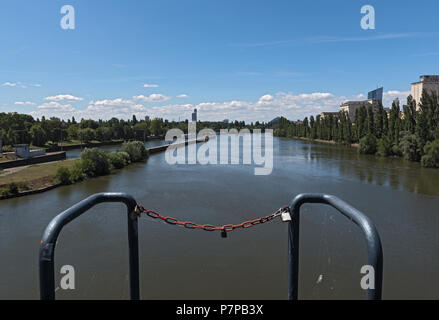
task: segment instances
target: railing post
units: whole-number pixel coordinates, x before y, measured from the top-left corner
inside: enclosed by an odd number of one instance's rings
[[[300,194],[293,199],[290,206],[291,221],[289,222],[288,233],[288,260],[289,264],[288,273],[288,299],[293,300],[298,299],[298,285],[299,263],[299,240],[300,218],[300,209],[303,204],[308,203],[319,203],[329,205],[336,209],[342,214],[350,219],[361,229],[366,240],[368,255],[368,264],[373,267],[375,278],[374,289],[366,289],[366,298],[370,300],[380,300],[382,296],[383,264],[383,255],[381,241],[377,229],[371,220],[365,215],[345,202],[334,196],[323,194]]]
[[[39,261],[40,298],[43,300],[55,300],[55,285],[54,256],[57,239],[63,227],[70,222],[97,204],[105,202],[120,202],[125,204],[127,208],[128,238],[129,248],[130,286],[131,299],[136,300],[140,299],[139,278],[138,234],[138,225],[137,216],[134,211],[137,204],[134,198],[124,193],[99,193],[91,196],[68,209],[55,217],[46,228],[42,238],[40,246]]]
[[[288,278],[289,283],[288,300],[298,300],[298,283],[299,261],[299,230],[300,216],[298,212],[291,212],[291,220],[288,224],[288,247],[289,255],[288,253],[289,264],[288,271],[289,273]]]
[[[128,208],[128,232],[129,252],[130,284],[130,294],[131,300],[140,300],[139,277],[139,264],[138,241],[138,225],[137,216],[134,212],[134,208],[130,213],[130,208]]]

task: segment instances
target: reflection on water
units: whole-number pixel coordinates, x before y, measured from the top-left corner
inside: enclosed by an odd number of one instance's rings
[[[356,148],[320,143],[309,143],[301,141],[296,141],[294,145],[289,147],[285,150],[281,150],[281,155],[289,156],[294,155],[303,160],[307,160],[307,171],[310,167],[315,167],[322,176],[328,176],[336,179],[341,177],[354,180],[392,188],[398,190],[404,190],[415,193],[431,195],[439,195],[439,170],[423,167],[418,163],[408,161],[395,157],[386,158],[369,155],[359,155]]]

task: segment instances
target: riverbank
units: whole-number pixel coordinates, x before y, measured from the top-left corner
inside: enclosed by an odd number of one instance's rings
[[[327,140],[315,139],[300,137],[291,137],[291,139],[300,140],[310,142],[315,142],[328,144],[339,145],[348,146],[356,148],[358,148],[359,144],[357,143],[352,144],[348,145],[346,144],[340,143],[334,140]]]
[[[122,145],[122,144],[127,141],[121,140],[113,140],[109,141],[97,141],[86,143],[78,143],[74,141],[66,144],[62,144],[55,146],[51,146],[46,148],[46,152],[68,151],[71,150],[87,148],[103,147],[107,146]],[[149,136],[145,138],[148,140],[146,141],[150,141],[163,140],[165,136]]]
[[[16,191],[8,194],[6,192],[0,195],[0,200],[23,196],[50,190],[58,186],[59,184],[56,180],[56,173],[58,169],[62,167],[73,168],[75,164],[79,159],[74,160],[66,160],[60,161],[26,166],[18,168],[5,169],[0,176],[0,191],[4,192],[6,190],[11,189],[13,192],[16,185]]]
[[[108,146],[116,145],[120,145],[124,143],[124,141],[122,140],[114,140],[110,141],[99,142],[79,143],[74,143],[76,142],[71,143],[52,146],[50,146],[46,148],[46,152],[50,152],[67,151],[76,149],[89,148]]]
[[[0,177],[0,200],[2,200],[34,194],[48,191],[63,185],[63,184],[59,182],[56,176],[59,169],[64,168],[71,170],[82,160],[78,159],[73,159],[47,163],[32,165],[11,169],[7,169],[1,172]],[[165,145],[148,148],[146,148],[148,154],[154,154],[166,151],[170,144],[165,144]],[[188,145],[188,140],[177,145],[177,147],[182,147]],[[198,143],[207,141],[204,139],[200,139],[196,141]],[[90,177],[86,179],[91,179]]]
[[[30,158],[24,159],[19,158],[15,160],[12,160],[0,162],[0,169],[6,169],[31,165],[43,163],[53,162],[56,161],[65,160],[66,158],[66,153],[65,151],[61,151],[59,152],[50,152],[46,154]]]

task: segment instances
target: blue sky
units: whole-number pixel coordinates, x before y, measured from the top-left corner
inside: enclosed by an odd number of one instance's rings
[[[359,98],[378,86],[385,86],[385,104],[397,96],[405,99],[412,83],[422,74],[439,74],[439,2],[431,0],[407,1],[342,0],[299,1],[217,0],[177,1],[39,0],[2,0],[0,6],[0,112],[14,111],[31,114],[35,117],[46,116],[107,119],[113,116],[131,118],[132,114],[156,116],[177,120],[189,118],[191,109],[199,107],[199,118],[206,120],[236,119],[250,121],[266,121],[280,115],[295,119],[325,111],[336,111],[340,102]],[[376,30],[363,30],[360,25],[362,15],[360,10],[363,5],[371,5],[375,8]],[[60,26],[62,5],[72,5],[75,9],[75,30],[63,30]]]

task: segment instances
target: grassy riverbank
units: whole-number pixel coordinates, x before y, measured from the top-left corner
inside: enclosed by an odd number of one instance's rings
[[[4,170],[0,172],[0,196],[7,193],[7,190],[13,191],[14,187],[14,183],[17,187],[19,192],[32,190],[36,190],[52,186],[58,183],[56,180],[56,173],[58,169],[62,167],[71,168],[80,160],[76,159],[74,160],[68,160],[34,165]]]
[[[61,161],[8,169],[0,175],[0,199],[13,197],[31,194],[48,190],[60,185],[68,185],[88,179],[108,174],[117,169],[121,169],[129,164],[142,161],[147,159],[149,153],[142,142],[132,142],[124,143],[120,151],[108,152],[104,152],[96,148],[88,149],[87,147],[82,153],[80,159]]]

